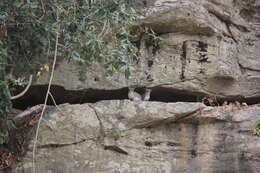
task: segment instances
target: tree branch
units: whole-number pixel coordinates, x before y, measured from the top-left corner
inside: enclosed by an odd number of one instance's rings
[[[13,96],[12,95],[10,99],[12,100],[17,99],[21,97],[27,92],[30,87],[32,83],[33,75],[30,75],[28,84],[27,85],[25,89],[20,93],[17,95]]]

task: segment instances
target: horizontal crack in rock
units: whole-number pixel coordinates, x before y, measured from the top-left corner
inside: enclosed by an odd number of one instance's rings
[[[184,79],[186,80],[158,85],[149,88],[153,89],[152,90],[150,98],[150,101],[167,102],[165,103],[174,102],[202,102],[202,98],[207,97],[214,96],[219,106],[225,101],[232,102],[238,101],[247,103],[248,105],[260,103],[260,97],[248,97],[240,95],[234,96],[227,96],[217,95],[209,91],[204,88],[205,93],[199,92],[190,92],[186,90],[180,90],[168,87],[174,87],[175,84],[181,85],[183,83],[190,80],[198,80],[196,79]],[[99,101],[106,100],[121,100],[128,99],[128,87],[112,90],[108,90],[88,89],[76,91],[66,90],[62,87],[58,86],[52,86],[51,91],[52,95],[57,104],[69,103],[72,104],[95,103]],[[24,109],[40,104],[44,103],[44,97],[46,93],[47,86],[39,85],[41,86],[32,86],[26,94],[22,97],[18,99],[13,101],[14,108],[20,109]],[[140,87],[135,90],[142,95],[145,91],[145,87]],[[49,98],[47,105],[54,105],[53,100]]]
[[[55,148],[64,147],[72,145],[76,145],[84,142],[88,139],[83,139],[81,140],[76,142],[68,143],[54,143],[46,144],[38,146],[37,145],[37,149],[50,148]]]

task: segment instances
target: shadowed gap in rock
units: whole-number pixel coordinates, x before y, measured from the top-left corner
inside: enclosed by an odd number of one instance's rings
[[[108,90],[88,89],[74,91],[72,90],[67,90],[60,86],[54,85],[51,88],[51,93],[55,100],[56,104],[60,104],[67,103],[74,104],[93,103],[104,100],[119,100],[128,99],[128,89],[127,87],[119,89],[112,90]],[[154,87],[151,94],[150,101],[167,102],[201,102],[206,95],[199,93],[193,93],[186,91],[174,90],[169,88],[159,87]],[[26,94],[22,97],[18,99],[13,101],[14,107],[18,109],[25,109],[35,105],[44,103],[44,101],[47,89],[47,85],[40,85],[36,86],[32,86]],[[241,102],[245,102],[249,105],[253,104],[260,103],[260,98],[251,98],[245,99],[237,97],[231,98],[216,98],[216,103],[210,106],[216,106],[220,105],[225,101],[232,102],[237,101]],[[144,94],[145,90],[144,86],[134,90],[140,94]],[[48,102],[49,106],[54,104],[50,96]],[[18,88],[17,90],[18,94],[22,88]],[[203,102],[207,105],[209,103]]]

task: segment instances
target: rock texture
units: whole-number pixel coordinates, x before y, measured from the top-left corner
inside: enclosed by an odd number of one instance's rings
[[[56,69],[55,74],[54,84],[63,87],[67,90],[79,90],[88,89],[109,90],[120,89],[132,85],[164,88],[173,91],[180,91],[195,95],[213,95],[219,98],[234,100],[246,100],[256,103],[260,96],[260,24],[259,1],[203,0],[194,1],[190,0],[146,0],[143,4],[150,7],[146,7],[146,15],[141,17],[134,27],[145,26],[150,27],[163,38],[157,45],[151,44],[146,36],[141,36],[134,41],[140,42],[140,59],[132,64],[132,74],[130,80],[126,80],[122,73],[112,77],[107,77],[105,69],[99,64],[95,64],[89,68],[83,68],[76,64],[68,63],[64,60],[60,60]],[[39,78],[35,84],[46,84],[48,81],[48,73]]]
[[[201,103],[185,103],[181,102],[173,103],[147,102],[134,102],[127,100],[115,100],[113,101],[104,101],[93,104],[72,105],[68,104],[60,105],[58,109],[54,107],[49,107],[41,126],[37,145],[38,147],[36,154],[36,167],[37,173],[44,173],[48,172],[59,173],[84,173],[88,172],[97,173],[207,173],[256,173],[260,172],[260,142],[259,137],[252,136],[252,128],[255,122],[255,119],[259,118],[260,106],[242,107],[227,106],[221,107],[207,107]],[[15,173],[28,173],[32,172],[32,144],[30,144],[28,151],[23,160],[12,172]]]
[[[230,105],[219,107],[210,107],[196,101],[197,97],[207,96],[230,101],[243,101],[249,103],[260,103],[260,0],[145,0],[140,2],[145,8],[145,15],[140,17],[133,27],[133,31],[139,32],[140,27],[150,27],[163,39],[155,45],[147,36],[142,34],[133,40],[140,45],[140,58],[132,63],[130,80],[126,80],[122,73],[112,77],[106,76],[106,70],[99,64],[94,64],[90,67],[84,68],[73,62],[68,63],[61,58],[58,62],[51,91],[57,103],[86,103],[73,105],[68,104],[60,105],[59,109],[50,106],[44,116],[40,130],[36,155],[36,165],[37,173],[127,173],[260,173],[260,138],[252,136],[252,130],[260,113],[260,105],[245,107]],[[27,104],[31,101],[42,100],[45,93],[44,85],[48,83],[49,73],[40,77],[22,102]],[[127,100],[127,86],[134,86],[138,92],[145,87],[152,88],[151,102],[134,102]],[[12,172],[17,173],[30,173],[32,169],[32,142],[23,160]],[[97,102],[92,104],[87,102]]]

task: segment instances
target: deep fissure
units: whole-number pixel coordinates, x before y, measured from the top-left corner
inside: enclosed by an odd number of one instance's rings
[[[55,100],[56,104],[62,104],[67,103],[74,104],[93,103],[104,100],[121,100],[128,99],[128,88],[126,87],[119,89],[112,90],[108,90],[88,89],[75,91],[67,90],[60,86],[53,85],[50,91]],[[200,93],[192,93],[185,91],[175,90],[167,88],[161,87],[153,87],[151,94],[150,101],[166,102],[202,102],[208,105],[214,106],[221,105],[224,101],[233,102],[237,101],[241,103],[244,102],[249,105],[256,104],[260,103],[260,97],[254,98],[249,98],[235,97],[225,98],[215,97],[215,103],[212,105],[206,101],[205,103],[205,97],[209,97],[207,95]],[[40,85],[36,86],[32,86],[26,94],[22,97],[18,99],[13,101],[14,108],[21,109],[25,109],[32,106],[39,104],[43,104],[47,89],[47,85]],[[136,92],[143,94],[145,91],[145,87],[136,88]],[[54,104],[50,96],[47,103],[49,106]],[[16,90],[18,92],[23,89],[20,88]]]

